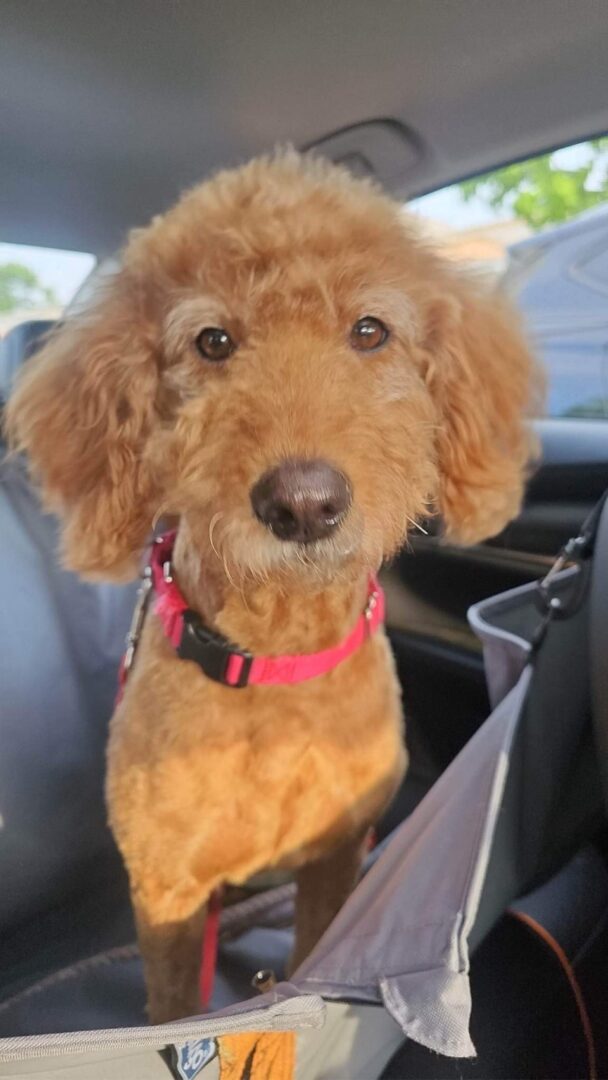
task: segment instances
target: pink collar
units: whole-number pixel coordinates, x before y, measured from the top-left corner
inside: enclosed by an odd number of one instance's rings
[[[166,635],[180,657],[196,662],[209,678],[233,688],[255,685],[281,685],[294,684],[326,674],[350,656],[377,630],[384,618],[384,593],[375,578],[371,577],[366,605],[353,629],[339,645],[315,653],[275,656],[254,656],[234,645],[220,634],[207,628],[197,614],[189,609],[173,577],[171,564],[175,535],[171,533],[158,538],[153,547],[150,562],[144,575],[142,590],[135,614],[124,664],[125,678],[132,661],[151,590],[156,594],[154,610],[160,620]]]

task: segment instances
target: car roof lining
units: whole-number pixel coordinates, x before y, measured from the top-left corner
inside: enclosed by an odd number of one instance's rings
[[[223,165],[237,163],[281,143],[321,147],[330,156],[345,158],[373,174],[396,194],[414,196],[505,162],[580,140],[587,133],[608,131],[605,54],[608,35],[608,6],[604,0],[450,0],[449,4],[417,0],[331,0],[264,0],[254,5],[238,0],[128,0],[104,0],[102,7],[78,0],[4,0],[0,49],[2,178],[0,182],[0,236],[5,240],[107,254],[119,244],[130,226],[141,224],[172,203],[180,191]]]

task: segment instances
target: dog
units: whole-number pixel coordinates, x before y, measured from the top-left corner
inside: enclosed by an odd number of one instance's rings
[[[400,693],[387,640],[378,622],[380,594],[372,576],[419,520],[439,513],[447,536],[467,545],[496,534],[518,513],[533,442],[527,419],[534,393],[535,366],[513,313],[503,300],[428,249],[412,216],[373,185],[328,162],[289,149],[215,175],[128,239],[119,270],[81,312],[66,320],[26,369],[7,409],[12,446],[26,452],[46,505],[62,516],[64,564],[86,577],[121,581],[135,577],[154,526],[162,519],[175,529],[151,584],[174,589],[147,614],[121,704],[111,721],[106,790],[110,824],[127,867],[153,1023],[197,1013],[200,945],[209,897],[222,883],[239,884],[266,868],[288,868],[297,880],[296,933],[292,970],[308,955],[356,883],[368,829],[382,815],[402,780],[406,763]],[[260,657],[316,658],[306,677],[265,684],[226,683],[220,662],[227,651],[248,667]],[[166,630],[176,589],[194,641],[206,649],[208,672]]]

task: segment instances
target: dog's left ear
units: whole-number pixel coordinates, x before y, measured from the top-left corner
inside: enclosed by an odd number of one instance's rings
[[[542,379],[519,327],[516,314],[501,296],[455,276],[446,280],[447,289],[429,299],[426,309],[427,382],[438,407],[437,443],[439,484],[437,503],[448,538],[468,545],[498,534],[519,512],[528,465],[537,446],[527,418],[542,400]]]
[[[144,453],[154,422],[158,377],[153,334],[142,313],[142,301],[123,271],[100,292],[87,311],[71,317],[52,334],[40,352],[27,363],[7,408],[6,427],[12,448],[25,451],[47,507],[59,512],[62,519],[63,554],[66,565],[87,577],[123,580],[137,576],[139,555],[147,539],[155,506],[153,483]]]

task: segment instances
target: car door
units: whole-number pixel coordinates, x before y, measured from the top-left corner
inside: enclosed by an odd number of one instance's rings
[[[554,419],[537,422],[543,456],[529,481],[522,513],[496,539],[467,548],[443,542],[438,535],[414,533],[410,544],[382,574],[387,597],[387,621],[403,691],[407,736],[411,756],[410,771],[404,788],[391,813],[391,821],[407,813],[489,713],[480,643],[467,625],[467,607],[482,599],[538,578],[548,569],[561,546],[578,528],[608,485],[608,422],[593,420]]]
[[[531,472],[521,513],[497,538],[465,549],[442,541],[434,530],[428,536],[418,531],[383,575],[387,598],[387,620],[403,690],[411,764],[404,788],[395,806],[394,817],[407,812],[488,715],[489,709],[480,644],[469,628],[466,616],[470,604],[543,576],[563,544],[574,534],[608,485],[608,208],[605,204],[558,225],[534,231],[517,219],[493,221],[489,203],[478,207],[487,222],[484,230],[440,226],[440,217],[449,211],[451,221],[466,217],[458,184],[420,199],[411,207],[429,223],[435,218],[435,239],[446,247],[447,253],[466,262],[473,250],[495,260],[489,269],[502,274],[502,283],[522,315],[531,343],[547,372],[546,418],[535,421],[540,443],[540,457]]]

